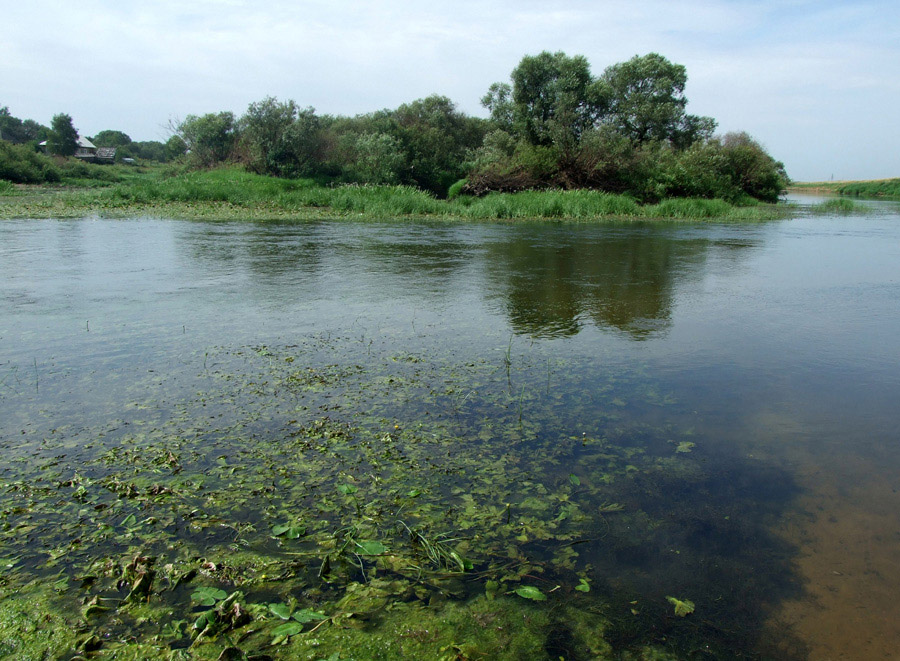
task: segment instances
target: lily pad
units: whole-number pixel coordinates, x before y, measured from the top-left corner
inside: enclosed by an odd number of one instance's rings
[[[516,594],[524,598],[536,601],[544,601],[547,599],[546,595],[537,588],[533,586],[521,586],[515,590]]]
[[[327,619],[327,616],[323,613],[306,608],[298,611],[293,614],[293,619],[300,623],[305,623]]]
[[[291,616],[290,607],[283,603],[268,603],[268,609],[271,613],[284,620],[288,620]]]
[[[221,601],[227,597],[227,593],[223,590],[216,588],[203,586],[197,588],[191,595],[191,599],[203,606],[213,606],[217,601]]]
[[[366,541],[362,542],[356,542],[357,552],[361,555],[369,555],[373,556],[377,555],[381,555],[387,552],[388,548],[380,542],[376,541]]]
[[[272,532],[275,537],[283,536],[289,539],[297,539],[306,534],[306,530],[305,526],[293,524],[279,524],[272,527]]]
[[[580,578],[579,586],[578,584],[574,589],[586,593],[590,591],[590,586],[587,580],[583,578]]]

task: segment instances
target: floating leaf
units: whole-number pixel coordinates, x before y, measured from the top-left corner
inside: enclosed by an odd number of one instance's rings
[[[352,485],[348,484],[341,484],[336,487],[339,492],[349,495],[356,493],[358,490],[358,488]]]
[[[227,597],[227,593],[223,590],[216,588],[203,586],[197,588],[191,595],[191,599],[203,606],[213,606],[216,602],[224,599]]]
[[[362,555],[380,555],[387,552],[388,548],[378,541],[367,541],[363,542],[357,542],[356,545],[359,548],[358,553]]]
[[[578,476],[574,474],[570,474],[569,479],[569,480],[572,484],[576,486],[580,486],[581,485],[581,481],[579,477]]]
[[[521,586],[515,590],[515,593],[524,598],[536,601],[544,601],[547,599],[546,595],[537,588],[532,586]]]
[[[306,608],[298,611],[293,614],[293,619],[300,623],[307,623],[313,621],[328,619],[326,615],[320,612]]]
[[[298,634],[303,630],[303,626],[300,622],[287,622],[275,628],[272,632],[276,637],[289,637]]]
[[[407,494],[408,497],[413,498],[417,497],[422,494],[421,490],[417,489],[411,489]]]
[[[686,441],[682,441],[678,443],[676,449],[676,453],[690,453],[695,446],[695,443]]]
[[[281,603],[269,603],[268,608],[271,613],[284,620],[290,619],[291,614],[290,607],[285,604]]]
[[[216,614],[215,610],[209,610],[202,613],[193,624],[193,629],[201,632],[209,625],[214,625],[216,621]]]
[[[693,613],[695,609],[694,603],[688,600],[680,600],[671,596],[667,596],[666,599],[674,606],[675,616],[684,617],[689,614]]]
[[[581,591],[586,593],[590,591],[590,586],[587,580],[583,578],[580,578],[579,585],[575,587],[575,590]]]
[[[297,539],[306,534],[306,528],[300,525],[285,523],[287,524],[279,524],[272,527],[272,534],[277,537],[282,535],[289,539]]]

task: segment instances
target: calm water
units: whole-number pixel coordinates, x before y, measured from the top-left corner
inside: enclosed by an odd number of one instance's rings
[[[477,445],[492,421],[521,429],[521,445],[505,449],[504,458],[539,454],[568,441],[577,446],[562,459],[550,456],[534,478],[598,480],[590,440],[604,437],[624,456],[653,456],[653,474],[640,462],[610,483],[612,499],[655,523],[633,540],[612,513],[586,525],[610,526],[612,544],[585,544],[574,570],[589,576],[604,599],[648,602],[678,591],[698,604],[694,617],[722,633],[719,650],[815,658],[893,658],[900,643],[900,424],[900,215],[897,204],[879,204],[871,216],[805,217],[753,225],[679,224],[577,225],[502,224],[208,223],[154,219],[3,222],[0,228],[0,435],[6,460],[0,478],[7,486],[28,473],[22,465],[53,461],[61,479],[88,466],[129,427],[160,428],[197,439],[191,450],[202,455],[204,426],[251,429],[253,437],[276,443],[288,418],[320,419],[331,392],[308,401],[254,399],[248,384],[265,381],[259,356],[298,351],[309,366],[328,370],[359,388],[340,413],[401,420],[397,428],[440,418],[437,430]],[[365,380],[348,374],[376,366],[377,378],[419,379],[392,401],[364,394]],[[654,640],[643,619],[611,636],[619,651]],[[702,477],[667,476],[664,462],[689,459]],[[224,379],[211,387],[210,372]]]

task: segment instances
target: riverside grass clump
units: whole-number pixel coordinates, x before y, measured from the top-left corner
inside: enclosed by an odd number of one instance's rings
[[[630,196],[587,190],[531,190],[514,193],[491,193],[482,197],[458,196],[451,200],[440,200],[429,193],[408,185],[324,185],[312,179],[284,179],[249,173],[236,167],[168,175],[158,172],[130,175],[128,179],[102,188],[39,189],[40,194],[22,196],[0,193],[0,218],[43,217],[66,218],[97,214],[115,216],[149,214],[185,218],[262,220],[267,219],[306,219],[347,216],[377,219],[426,218],[445,220],[542,220],[586,221],[601,219],[766,220],[784,217],[787,207],[766,204],[734,205],[724,201],[695,198],[677,198],[643,206]]]
[[[838,214],[842,215],[853,214],[861,214],[870,213],[871,209],[863,204],[846,198],[834,198],[814,205],[809,209],[812,213],[820,215],[829,214]]]
[[[854,182],[843,185],[838,188],[838,192],[842,195],[861,197],[881,197],[900,198],[900,178],[891,179]]]

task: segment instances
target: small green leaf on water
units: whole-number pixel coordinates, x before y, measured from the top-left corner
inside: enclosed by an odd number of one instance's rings
[[[521,586],[515,590],[515,593],[524,598],[536,601],[544,601],[548,598],[538,588],[531,586]]]
[[[298,611],[293,614],[293,619],[302,624],[314,621],[327,619],[327,616],[320,612],[306,608]]]
[[[191,595],[192,600],[204,606],[213,606],[216,602],[224,599],[227,597],[227,593],[223,590],[217,588],[207,587],[203,586],[196,589]]]
[[[136,518],[134,514],[129,514],[122,522],[122,526],[129,527],[134,526],[136,522]]]
[[[574,474],[570,474],[569,479],[569,480],[572,484],[576,486],[580,486],[581,482],[580,478],[576,475]]]
[[[676,449],[676,453],[690,453],[695,446],[695,443],[686,441],[682,441],[678,443]]]
[[[193,629],[202,632],[207,626],[215,623],[216,619],[216,614],[214,610],[210,610],[202,613],[193,624]]]
[[[356,542],[358,550],[357,552],[361,555],[380,555],[387,552],[388,548],[378,541]]]
[[[579,585],[574,588],[577,590],[586,593],[590,591],[590,586],[587,580],[583,578],[580,578]]]
[[[694,603],[688,600],[680,600],[671,596],[667,596],[666,599],[674,606],[675,614],[676,616],[683,617],[694,612],[695,608]]]
[[[288,637],[300,633],[303,629],[303,625],[298,622],[287,622],[273,629],[272,634],[278,637]]]
[[[306,529],[304,526],[291,524],[279,524],[272,527],[272,534],[277,537],[282,535],[289,539],[297,539],[306,534]]]
[[[358,488],[352,485],[348,484],[341,484],[337,486],[338,491],[347,495],[355,494],[358,490]]]
[[[268,608],[271,613],[284,620],[290,619],[290,607],[283,603],[269,603]]]
[[[413,498],[417,497],[422,494],[421,490],[417,489],[411,489],[407,494],[408,497]]]

